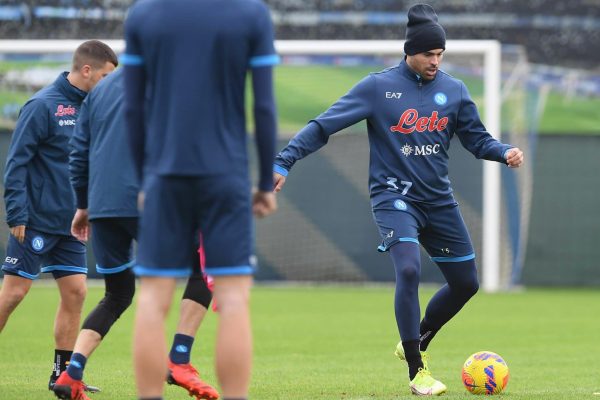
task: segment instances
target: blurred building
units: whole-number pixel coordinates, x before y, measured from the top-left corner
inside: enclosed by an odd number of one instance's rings
[[[436,9],[450,39],[496,39],[505,44],[518,44],[526,47],[530,62],[541,64],[559,65],[600,71],[600,53],[593,49],[600,41],[600,0],[427,0]],[[418,0],[265,0],[272,10],[277,39],[403,39],[406,20],[406,10]],[[52,0],[30,1],[7,0],[0,2],[0,36],[4,39],[24,39],[121,38],[123,33],[123,19],[132,0]]]

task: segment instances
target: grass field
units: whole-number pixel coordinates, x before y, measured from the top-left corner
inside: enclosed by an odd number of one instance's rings
[[[264,400],[361,399],[410,399],[405,366],[392,355],[397,339],[392,303],[393,287],[282,287],[256,286],[252,299],[255,352],[251,398]],[[600,291],[589,290],[535,289],[516,293],[478,294],[465,308],[436,338],[429,349],[432,356],[431,367],[436,377],[446,383],[449,391],[443,398],[454,399],[472,398],[463,388],[460,377],[461,365],[471,353],[481,350],[492,350],[502,355],[510,366],[511,377],[507,391],[500,397],[510,399],[600,399],[594,392],[600,392],[600,343],[597,336],[600,331]],[[52,358],[52,322],[58,294],[54,287],[37,284],[9,321],[5,330],[0,336],[0,398],[4,400],[21,399],[33,400],[53,398],[45,388]],[[130,352],[133,311],[128,310],[87,364],[86,380],[102,388],[103,392],[93,395],[92,399],[135,399]],[[193,360],[208,381],[216,382],[211,368],[216,317],[212,312],[201,329],[192,354]],[[100,287],[91,287],[85,310],[95,304],[102,295]],[[167,387],[166,399],[188,399],[186,393],[179,388]],[[176,312],[170,316],[169,341],[175,325]],[[434,291],[430,288],[422,290],[422,300],[427,300]]]

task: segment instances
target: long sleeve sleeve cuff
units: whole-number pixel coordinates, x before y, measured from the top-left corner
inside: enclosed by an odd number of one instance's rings
[[[287,176],[289,172],[288,170],[276,164],[274,164],[273,171],[274,172],[279,174],[285,177],[287,177]]]
[[[76,197],[76,207],[79,209],[87,209],[88,207],[88,187],[86,186],[81,186],[83,187],[78,187],[74,188],[75,193]]]

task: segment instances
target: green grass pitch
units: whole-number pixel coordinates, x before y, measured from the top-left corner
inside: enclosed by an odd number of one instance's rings
[[[410,399],[405,365],[392,355],[398,338],[393,315],[393,287],[296,286],[278,287],[258,285],[253,291],[252,306],[255,352],[251,398],[264,400],[361,399]],[[470,354],[480,350],[489,350],[502,354],[510,368],[511,377],[506,391],[500,397],[508,399],[600,399],[594,392],[600,392],[600,345],[598,339],[600,328],[600,292],[596,290],[534,289],[523,292],[496,294],[479,293],[438,335],[430,347],[432,372],[449,387],[446,399],[467,399],[472,397],[462,387],[460,372],[462,364]],[[0,399],[32,400],[54,398],[46,389],[53,349],[52,324],[58,296],[55,287],[42,284],[35,284],[28,297],[12,316],[0,338]],[[130,349],[133,312],[128,309],[90,360],[85,377],[87,381],[102,388],[102,392],[91,396],[94,400],[135,399]],[[196,340],[192,358],[206,380],[214,384],[213,355],[216,315],[210,312]],[[91,287],[86,304],[86,312],[103,296],[101,287]],[[165,399],[190,399],[181,388],[167,387]],[[172,312],[169,319],[169,342],[175,326],[177,312]],[[434,289],[426,288],[421,291],[423,305],[430,297]]]

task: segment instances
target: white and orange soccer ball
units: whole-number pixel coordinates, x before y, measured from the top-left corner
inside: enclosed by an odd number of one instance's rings
[[[506,388],[509,378],[509,369],[505,361],[498,354],[488,351],[482,351],[474,354],[469,357],[464,364],[462,370],[462,380],[466,389],[473,394],[495,395],[500,393]]]

